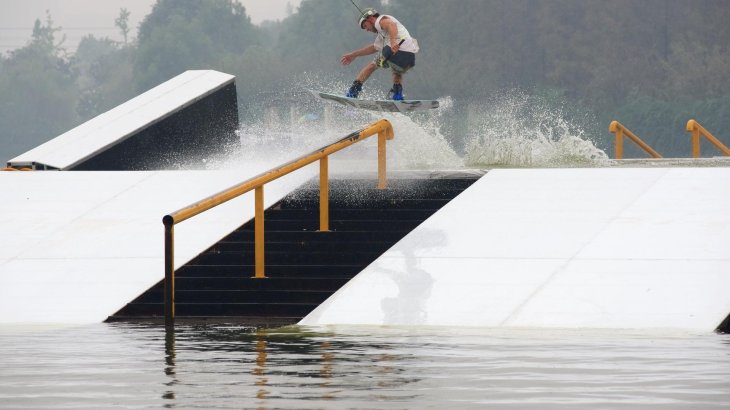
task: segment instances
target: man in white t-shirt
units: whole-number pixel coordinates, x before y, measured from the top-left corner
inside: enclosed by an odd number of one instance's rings
[[[362,90],[362,85],[377,68],[391,68],[393,75],[393,86],[388,95],[389,99],[400,101],[404,100],[402,82],[402,75],[415,65],[415,55],[419,50],[418,44],[415,38],[411,37],[407,29],[396,19],[392,16],[379,14],[375,9],[369,8],[362,11],[358,22],[361,28],[377,35],[374,43],[341,56],[342,65],[348,65],[358,57],[377,53],[376,58],[362,69],[346,94],[347,97],[357,98]]]

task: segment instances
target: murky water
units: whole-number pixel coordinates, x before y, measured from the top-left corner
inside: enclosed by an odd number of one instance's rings
[[[714,334],[655,333],[603,331],[497,330],[431,328],[296,328],[260,331],[234,326],[178,327],[173,335],[167,335],[162,327],[101,324],[91,326],[56,328],[0,327],[0,408],[42,409],[47,408],[335,408],[583,408],[730,408],[730,336]]]

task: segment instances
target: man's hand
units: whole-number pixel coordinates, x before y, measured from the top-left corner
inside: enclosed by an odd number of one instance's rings
[[[400,43],[396,40],[398,39],[391,39],[391,42],[390,47],[393,54],[395,54],[399,51],[400,45]]]
[[[349,65],[356,57],[351,53],[347,53],[342,56],[340,61],[342,65]]]

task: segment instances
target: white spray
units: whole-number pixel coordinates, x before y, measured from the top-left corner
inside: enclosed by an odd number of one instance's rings
[[[520,91],[514,91],[495,96],[492,101],[472,105],[468,111],[469,133],[464,162],[467,167],[491,168],[496,167],[559,167],[582,166],[604,166],[610,163],[608,156],[587,137],[583,128],[567,120],[563,109],[545,101]]]

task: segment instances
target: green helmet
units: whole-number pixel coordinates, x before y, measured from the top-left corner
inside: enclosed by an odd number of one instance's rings
[[[378,12],[373,8],[367,8],[363,10],[362,10],[360,15],[358,24],[361,29],[363,28],[362,25],[365,20],[369,17],[378,14]]]

